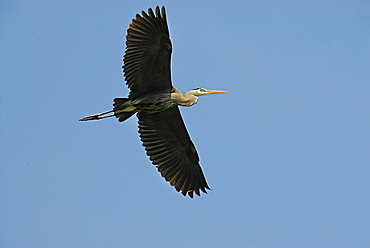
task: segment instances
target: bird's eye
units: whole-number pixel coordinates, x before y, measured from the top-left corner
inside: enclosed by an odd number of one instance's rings
[[[205,92],[206,90],[202,88],[200,88],[200,92]]]

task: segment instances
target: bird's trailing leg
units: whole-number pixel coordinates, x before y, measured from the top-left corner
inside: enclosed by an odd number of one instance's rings
[[[112,112],[115,110],[109,110],[111,111],[107,111],[102,113],[96,114],[86,117],[80,119],[80,121],[97,120],[110,117],[114,116],[114,114],[107,115],[107,114]]]

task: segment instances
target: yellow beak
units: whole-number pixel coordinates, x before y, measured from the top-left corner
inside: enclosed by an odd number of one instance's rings
[[[208,89],[207,94],[215,94],[224,93],[228,93],[228,91],[216,90],[209,90]]]

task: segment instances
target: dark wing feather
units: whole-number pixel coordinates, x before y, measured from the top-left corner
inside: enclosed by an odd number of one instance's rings
[[[126,49],[124,57],[124,64],[123,68],[125,79],[131,91],[129,97],[133,99],[150,94],[169,92],[171,91],[170,58],[171,58],[172,46],[169,37],[169,32],[166,19],[165,9],[163,6],[161,12],[157,5],[154,15],[152,8],[148,10],[148,14],[143,11],[141,17],[138,13],[130,25],[127,31],[126,42]]]
[[[140,137],[150,159],[154,165],[157,165],[158,170],[165,179],[167,181],[185,196],[187,194],[193,198],[193,192],[199,196],[200,190],[207,194],[206,189],[210,189],[208,186],[199,163],[199,158],[196,149],[189,136],[177,106],[164,111],[153,113],[138,113]]]

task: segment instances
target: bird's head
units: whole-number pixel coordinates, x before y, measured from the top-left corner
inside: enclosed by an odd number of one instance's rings
[[[223,93],[227,93],[227,91],[215,90],[207,90],[203,88],[197,88],[187,92],[182,95],[177,93],[181,91],[179,91],[175,88],[173,86],[173,90],[174,92],[171,96],[171,98],[179,100],[178,101],[178,105],[183,106],[191,106],[197,103],[199,96],[214,94]]]
[[[227,91],[217,90],[209,90],[202,88],[198,88],[191,90],[189,93],[191,92],[192,95],[197,96],[201,96],[213,94],[226,93],[227,93]]]

